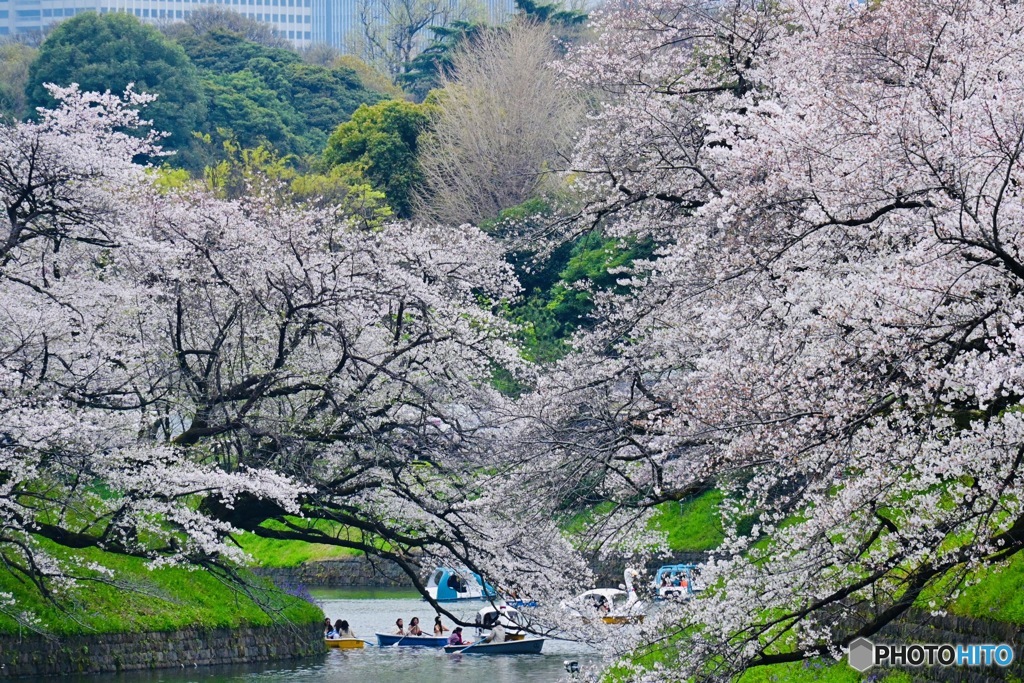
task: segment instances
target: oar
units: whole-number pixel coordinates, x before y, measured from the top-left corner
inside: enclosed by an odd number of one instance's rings
[[[466,651],[479,644],[485,642],[485,638],[480,638],[480,639],[471,643],[466,647],[458,651],[459,654],[465,653]]]
[[[406,633],[399,640],[394,643],[391,647],[396,647],[410,634]]]

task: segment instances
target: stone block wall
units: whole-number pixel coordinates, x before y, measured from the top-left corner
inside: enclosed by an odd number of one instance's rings
[[[1005,669],[996,666],[978,667],[907,667],[903,669],[914,681],[944,683],[993,683],[1001,681],[1018,681],[1024,678],[1024,628],[1010,623],[951,615],[934,616],[923,610],[911,609],[899,619],[888,625],[870,639],[875,642],[898,643],[1008,644],[1013,647],[1015,655],[1013,663]]]
[[[255,573],[268,577],[279,586],[332,587],[410,588],[414,585],[400,567],[392,562],[375,558],[371,559],[361,556],[336,560],[313,561],[295,567],[283,568],[258,568]]]
[[[210,629],[188,629],[166,632],[100,634],[59,638],[37,636],[0,636],[0,679],[125,671],[174,667],[248,663],[299,658],[322,654],[325,650],[321,624]]]

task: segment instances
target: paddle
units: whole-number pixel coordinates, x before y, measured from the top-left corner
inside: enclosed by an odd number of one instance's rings
[[[399,646],[402,641],[410,634],[407,634],[409,633],[403,634],[402,638],[395,642],[391,647],[395,647]]]
[[[485,638],[480,638],[480,639],[471,643],[467,646],[458,651],[459,654],[465,653],[466,651],[479,644],[487,642]]]

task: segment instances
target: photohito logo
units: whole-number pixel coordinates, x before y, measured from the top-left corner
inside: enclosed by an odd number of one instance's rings
[[[862,673],[874,666],[978,666],[1009,666],[1014,658],[1014,649],[1008,644],[912,644],[908,645],[896,644],[876,644],[864,638],[858,638],[850,643],[848,655],[849,666]]]

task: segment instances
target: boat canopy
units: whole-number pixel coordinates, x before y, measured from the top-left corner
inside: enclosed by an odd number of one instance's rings
[[[439,567],[430,576],[427,585],[427,591],[437,602],[448,602],[466,599],[478,599],[486,597],[495,597],[495,591],[490,585],[485,583],[479,575],[464,568],[457,570],[446,567]]]
[[[700,577],[699,567],[694,564],[674,564],[661,566],[654,577],[653,585],[659,597],[687,597],[697,591],[703,590],[704,586]]]
[[[493,628],[495,624],[500,622],[508,635],[513,635],[525,633],[522,629],[526,624],[525,617],[515,608],[505,605],[492,606],[488,605],[479,611],[476,616],[475,621],[478,629],[487,630]]]

